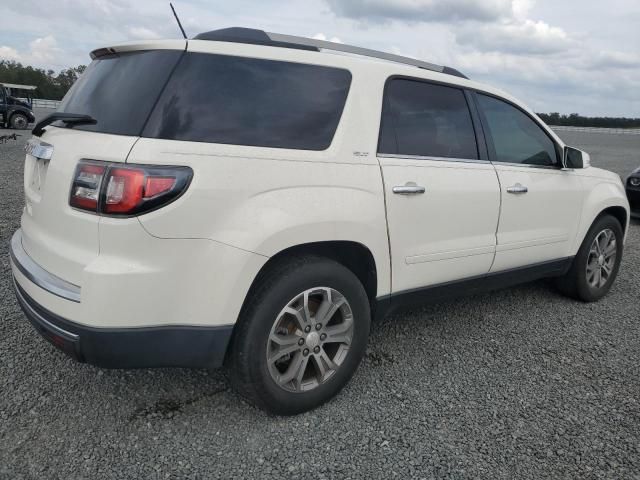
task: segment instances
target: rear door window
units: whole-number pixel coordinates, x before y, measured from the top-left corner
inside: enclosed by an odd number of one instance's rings
[[[384,107],[379,149],[380,153],[441,158],[478,159],[478,150],[471,115],[463,90],[458,88],[418,81],[403,79],[393,79],[388,83],[385,94]]]
[[[347,70],[314,65],[202,53],[187,53],[177,67],[151,116],[143,133],[144,137],[228,144],[310,150],[324,150],[330,146],[344,108],[351,81],[351,74]]]
[[[153,50],[119,54],[100,57],[92,62],[82,76],[65,96],[58,110],[62,112],[91,115],[98,122],[94,125],[74,125],[74,129],[124,135],[139,136],[164,85],[183,52],[176,50]],[[70,127],[59,121],[55,126]]]

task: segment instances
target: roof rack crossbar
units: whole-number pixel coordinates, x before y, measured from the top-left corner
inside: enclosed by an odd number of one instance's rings
[[[301,45],[323,49],[343,52],[362,56],[371,57],[393,62],[410,65],[421,68],[441,73],[445,72],[446,67],[415,59],[385,52],[328,41],[275,33],[265,32],[272,41]]]

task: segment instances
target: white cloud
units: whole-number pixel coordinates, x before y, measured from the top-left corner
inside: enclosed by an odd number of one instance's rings
[[[606,52],[601,52],[589,58],[589,67],[596,69],[606,69],[610,68],[617,69],[640,69],[640,55],[633,53],[611,51],[604,51]]]
[[[378,22],[392,20],[399,20],[411,22],[419,22],[472,20],[489,21],[512,16],[513,12],[512,0],[326,0],[330,8],[336,15],[364,21]]]
[[[137,39],[142,39],[144,40],[161,38],[161,35],[157,32],[149,28],[143,27],[137,26],[139,27],[132,27],[128,29],[130,37]]]
[[[336,43],[343,43],[341,39],[335,36],[332,37],[328,39],[326,35],[323,33],[316,33],[312,38],[317,40],[328,41]]]
[[[62,50],[58,47],[56,39],[51,35],[34,39],[29,44],[29,49],[25,51],[19,51],[15,48],[4,46],[0,47],[0,59],[11,60],[18,61],[27,65],[48,66],[56,65]]]
[[[567,50],[570,42],[569,37],[563,29],[551,26],[544,22],[527,19],[521,22],[517,21],[505,23],[478,25],[470,25],[460,30],[456,35],[457,43],[464,45],[472,45],[476,50],[532,54],[548,54]]]
[[[0,60],[12,60],[19,61],[20,59],[20,55],[19,55],[17,50],[11,47],[5,46],[0,46]]]
[[[521,20],[525,20],[529,18],[529,14],[535,4],[535,0],[513,0],[512,4],[513,14],[516,19]]]
[[[51,35],[44,36],[46,37],[37,38],[30,43],[30,51],[27,57],[31,62],[38,63],[50,63],[55,61],[61,50],[57,46],[57,40]]]

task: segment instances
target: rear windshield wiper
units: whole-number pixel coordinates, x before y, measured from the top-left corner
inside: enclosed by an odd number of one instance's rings
[[[57,112],[46,117],[36,124],[31,133],[36,136],[41,136],[44,131],[44,127],[56,121],[61,121],[67,124],[96,124],[98,121],[89,115],[69,113]]]

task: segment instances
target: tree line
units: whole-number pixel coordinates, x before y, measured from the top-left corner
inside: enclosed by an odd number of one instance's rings
[[[548,125],[559,126],[573,126],[590,127],[613,128],[640,128],[640,118],[612,117],[588,117],[573,113],[568,115],[555,112],[550,114],[540,113],[536,114]]]
[[[86,65],[81,65],[56,72],[50,69],[46,70],[23,65],[19,62],[6,60],[0,60],[0,82],[2,82],[36,86],[37,88],[34,92],[34,97],[53,100],[61,100],[68,90],[79,77],[82,72],[86,69]]]

